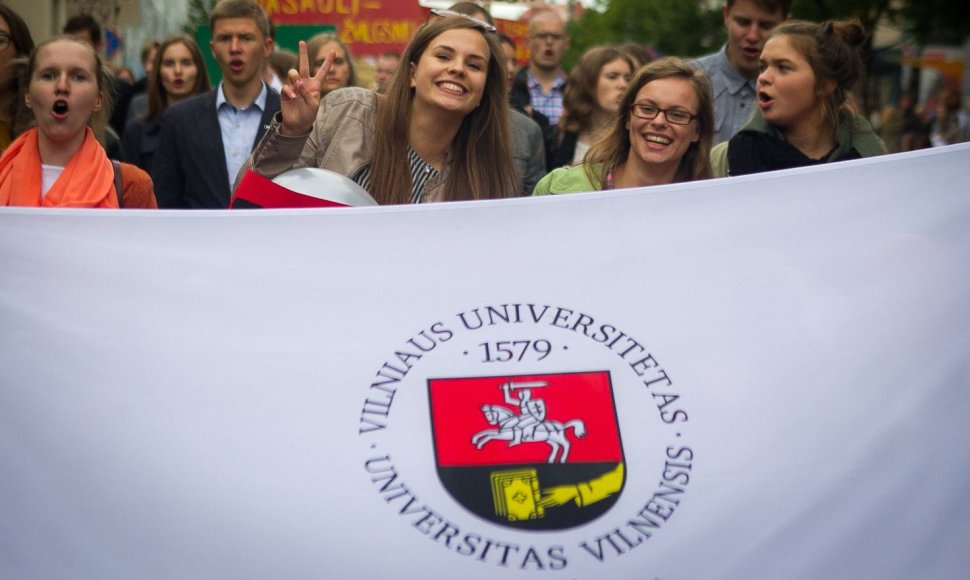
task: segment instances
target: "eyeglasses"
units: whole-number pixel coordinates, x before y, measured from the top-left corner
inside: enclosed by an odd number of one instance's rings
[[[539,40],[545,42],[557,42],[561,41],[565,39],[565,35],[556,33],[538,33],[529,36],[530,39]]]
[[[497,28],[493,25],[480,19],[474,18],[466,14],[457,11],[447,10],[431,9],[426,24],[432,21],[433,17],[443,18],[450,17],[459,17],[473,22],[481,27],[487,32],[492,33],[497,33]]]
[[[4,50],[12,44],[12,38],[10,34],[2,32],[0,32],[0,51]]]
[[[653,105],[636,103],[631,106],[631,113],[636,117],[651,120],[655,118],[661,113],[663,113],[667,121],[672,124],[681,125],[689,125],[694,119],[698,118],[698,115],[693,115],[684,110],[676,109],[663,109]]]

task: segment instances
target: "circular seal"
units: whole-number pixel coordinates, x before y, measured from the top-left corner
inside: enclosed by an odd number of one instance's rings
[[[601,562],[628,554],[659,533],[680,506],[690,484],[695,453],[687,442],[688,412],[672,378],[648,344],[619,325],[573,308],[535,303],[481,305],[432,321],[386,357],[368,386],[359,421],[359,434],[365,450],[364,469],[379,498],[389,505],[388,518],[402,518],[443,547],[459,555],[525,569],[562,569],[580,558]]]

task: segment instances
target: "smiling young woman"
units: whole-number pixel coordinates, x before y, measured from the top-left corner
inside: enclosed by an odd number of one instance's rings
[[[757,80],[757,107],[741,130],[730,141],[721,144],[712,151],[712,165],[717,176],[738,175],[867,157],[886,153],[886,148],[867,121],[847,107],[849,93],[861,77],[863,70],[859,50],[865,38],[865,31],[858,20],[817,22],[790,21],[778,26],[771,34],[760,56],[760,73]]]
[[[107,77],[98,55],[91,46],[74,37],[59,37],[39,45],[32,53],[26,67],[24,103],[33,115],[36,126],[26,131],[12,143],[0,159],[0,205],[63,207],[155,207],[151,178],[137,167],[123,164],[115,168],[89,126],[92,116],[104,111],[106,100],[105,88]],[[119,176],[121,180],[120,189],[116,181]]]
[[[713,109],[710,83],[704,72],[693,68],[684,60],[674,57],[664,57],[643,66],[636,72],[620,102],[618,114],[587,153],[581,164],[555,169],[540,181],[533,194],[540,195],[647,186],[710,178],[709,154],[713,135]]]
[[[318,167],[346,175],[364,188],[381,204],[393,204],[510,197],[516,193],[517,181],[511,160],[504,56],[495,34],[481,22],[457,14],[433,18],[419,30],[408,46],[384,96],[361,88],[336,89],[321,99],[324,83],[336,55],[331,51],[314,76],[310,74],[307,44],[300,42],[300,72],[292,71],[281,95],[281,112],[244,167],[270,178],[296,167]]]

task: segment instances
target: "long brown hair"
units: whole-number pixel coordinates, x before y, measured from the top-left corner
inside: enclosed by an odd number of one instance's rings
[[[602,163],[608,169],[626,161],[631,149],[628,126],[636,96],[642,87],[655,80],[670,78],[677,78],[689,81],[693,87],[698,103],[697,117],[699,141],[691,143],[681,160],[675,176],[677,182],[711,178],[710,151],[712,146],[714,121],[712,89],[709,79],[702,70],[694,68],[684,60],[676,57],[664,57],[651,62],[638,69],[628,86],[620,105],[620,113],[612,124],[590,148],[583,160],[587,175],[592,183],[599,183],[602,188],[606,187],[606,171],[601,175],[595,174],[595,167]]]
[[[0,17],[5,21],[10,32],[10,40],[14,50],[14,57],[5,65],[6,69],[2,75],[3,81],[0,87],[0,121],[7,123],[11,140],[17,137],[19,128],[24,126],[23,120],[25,108],[21,106],[22,96],[22,86],[20,82],[21,69],[26,66],[26,59],[34,50],[34,41],[24,20],[12,9],[5,4],[0,4]],[[5,144],[0,144],[0,148],[5,147]]]
[[[469,29],[481,32],[489,47],[489,54],[485,86],[480,104],[464,118],[452,144],[452,151],[443,200],[491,199],[509,197],[516,191],[516,178],[511,156],[504,56],[496,35],[483,30],[482,25],[465,17],[448,16],[435,19],[420,28],[405,50],[401,61],[390,81],[385,98],[379,107],[376,127],[377,141],[372,161],[371,193],[380,204],[401,204],[409,201],[412,184],[407,158],[408,132],[414,95],[410,82],[412,65],[416,66],[425,50],[436,37],[449,30]]]
[[[597,95],[598,83],[602,69],[608,64],[616,60],[621,60],[629,66],[632,73],[636,68],[628,54],[613,46],[598,46],[587,50],[571,70],[563,98],[563,113],[559,121],[560,132],[581,132],[594,129],[593,124],[594,113],[598,108]]]
[[[190,95],[198,95],[210,90],[210,84],[204,59],[198,46],[192,38],[186,35],[175,35],[163,41],[156,52],[153,62],[153,69],[149,76],[148,87],[148,108],[147,119],[156,119],[169,107],[169,99],[161,81],[161,64],[164,58],[165,51],[171,46],[177,44],[182,44],[189,50],[197,70],[196,80]]]

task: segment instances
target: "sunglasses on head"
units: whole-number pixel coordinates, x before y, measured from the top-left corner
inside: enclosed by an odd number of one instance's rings
[[[470,21],[480,26],[485,31],[491,33],[497,33],[497,28],[493,25],[480,19],[474,18],[466,14],[457,11],[447,10],[431,9],[425,25],[436,19],[440,18],[459,17]]]

